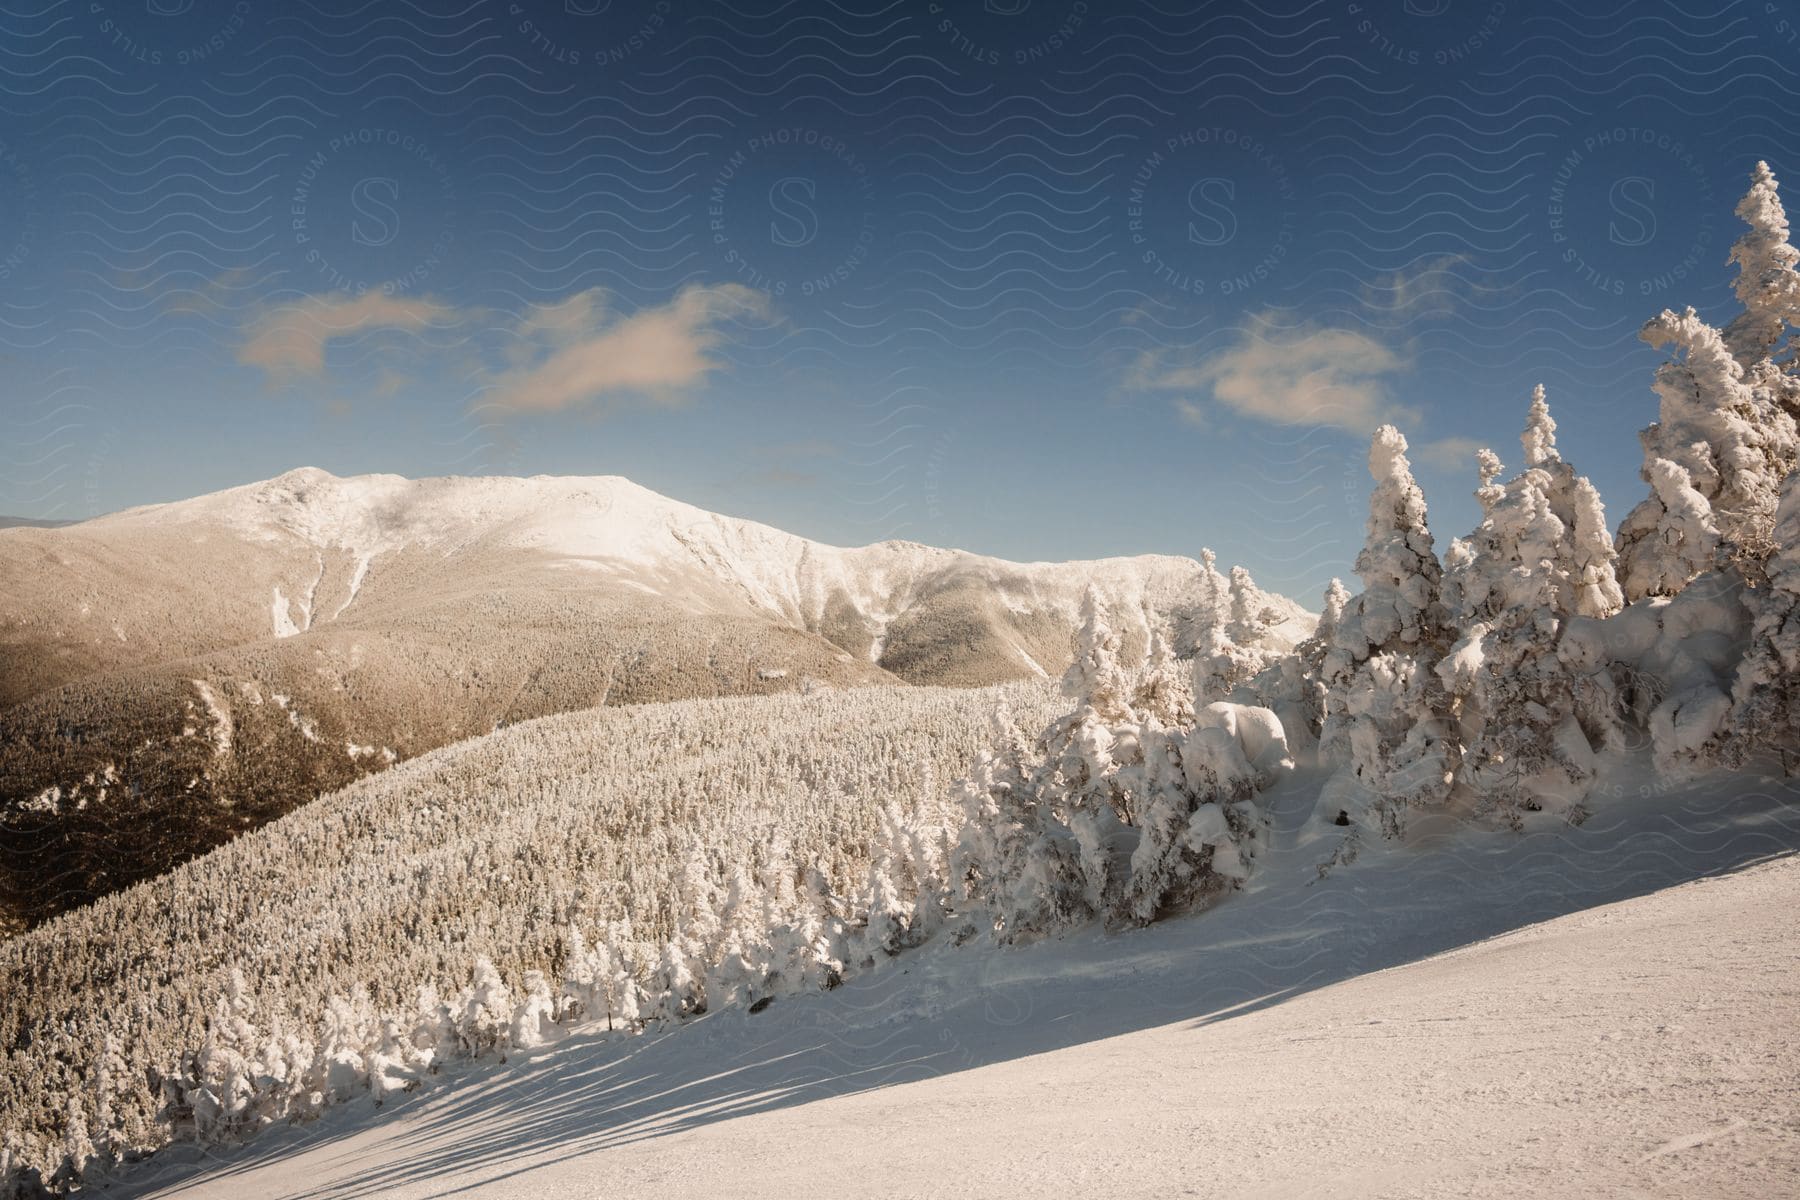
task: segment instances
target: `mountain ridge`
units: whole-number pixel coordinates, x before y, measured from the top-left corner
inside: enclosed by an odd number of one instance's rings
[[[953,571],[963,584],[986,583],[1014,612],[1033,613],[1049,607],[1071,616],[1086,585],[1097,586],[1115,609],[1130,614],[1168,608],[1203,570],[1200,561],[1183,555],[1149,554],[1080,560],[1018,562],[971,551],[896,538],[849,548],[811,539],[756,521],[715,513],[657,493],[622,476],[450,476],[415,479],[389,474],[341,477],[307,466],[266,480],[183,500],[122,510],[77,526],[87,533],[218,523],[261,543],[277,545],[284,534],[316,553],[346,552],[348,578],[328,581],[343,593],[330,618],[346,614],[382,555],[432,548],[452,555],[478,548],[541,552],[559,568],[581,568],[637,581],[637,585],[704,596],[716,584],[811,632],[822,632],[839,591],[879,638],[884,629],[915,600],[918,588],[944,587]],[[286,636],[311,628],[319,606],[307,598],[328,582],[324,560],[310,582],[302,573],[270,596],[271,635]],[[1273,597],[1300,637],[1310,617],[1300,606]],[[1039,657],[1023,647],[1019,664],[1032,674]],[[1133,631],[1147,643],[1151,622],[1141,618]],[[698,570],[705,579],[679,577],[682,568]]]

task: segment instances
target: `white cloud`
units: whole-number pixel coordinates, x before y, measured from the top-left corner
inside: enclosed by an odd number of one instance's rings
[[[454,322],[458,317],[457,310],[427,298],[409,299],[373,292],[354,297],[344,292],[315,295],[266,309],[248,328],[246,340],[237,353],[237,360],[270,373],[320,373],[323,369],[327,342],[376,329],[420,330],[429,326]]]
[[[708,355],[719,339],[719,324],[727,319],[767,315],[767,295],[735,284],[687,287],[666,305],[643,308],[628,316],[613,314],[602,291],[580,293],[554,304],[536,306],[518,323],[510,367],[491,378],[490,404],[511,411],[554,412],[629,396],[669,405],[719,365]]]
[[[1392,401],[1385,381],[1409,368],[1410,363],[1395,351],[1366,334],[1349,329],[1308,326],[1279,327],[1266,314],[1252,317],[1232,347],[1200,360],[1173,352],[1147,352],[1127,371],[1126,389],[1182,393],[1176,400],[1178,408],[1191,419],[1203,422],[1211,410],[1198,399],[1210,396],[1213,408],[1222,408],[1246,417],[1283,425],[1325,425],[1364,434],[1385,421],[1407,421],[1417,415]]]

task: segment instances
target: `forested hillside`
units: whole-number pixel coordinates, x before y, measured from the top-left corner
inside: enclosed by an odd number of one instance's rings
[[[815,932],[791,946],[793,983],[827,981],[856,897],[868,869],[883,810],[931,812],[986,737],[991,709],[1002,703],[1032,725],[1048,716],[1051,690],[1021,683],[997,691],[902,687],[610,708],[546,718],[445,748],[328,797],[184,866],[0,944],[0,1025],[0,1132],[11,1165],[57,1160],[75,1115],[108,1155],[153,1146],[186,1128],[247,1130],[261,1121],[276,1077],[290,1089],[278,1103],[291,1116],[358,1093],[390,1068],[347,1064],[375,1015],[450,1003],[484,971],[536,995],[533,978],[561,984],[585,963],[582,938],[614,948],[614,971],[648,980],[693,903],[750,930],[780,918]],[[227,1068],[214,1022],[225,1013],[248,1022],[231,1035],[242,1054],[223,1111],[208,1115],[182,1087]],[[317,1036],[321,1013],[345,1024],[340,1045]],[[425,1070],[429,1058],[401,1052],[393,1071]],[[771,889],[752,898],[741,890],[752,875]],[[559,991],[542,1015],[568,1015]],[[588,999],[588,1014],[604,1016],[603,1001]],[[257,1116],[236,1106],[256,1095]],[[200,1078],[183,1081],[183,1060]]]

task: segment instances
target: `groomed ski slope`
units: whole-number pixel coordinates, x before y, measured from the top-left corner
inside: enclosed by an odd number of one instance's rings
[[[1306,771],[1271,796],[1271,839],[1250,889],[1210,912],[1119,935],[1095,931],[1025,948],[927,946],[833,992],[779,1002],[761,1015],[730,1010],[638,1037],[579,1034],[522,1062],[462,1070],[380,1114],[355,1103],[308,1127],[270,1131],[235,1153],[175,1148],[138,1167],[108,1194],[214,1197],[934,1196],[1501,1197],[1780,1196],[1800,1190],[1800,861],[1800,805],[1784,782],[1739,774],[1672,790],[1626,774],[1585,827],[1511,834],[1457,827],[1421,830],[1407,847],[1365,847],[1355,864],[1316,876],[1339,831],[1306,824],[1321,779]]]

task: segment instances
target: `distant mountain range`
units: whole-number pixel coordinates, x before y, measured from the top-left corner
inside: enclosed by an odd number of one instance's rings
[[[1181,654],[1222,602],[1200,562],[1166,555],[1030,565],[899,541],[846,550],[679,503],[619,478],[339,478],[310,468],[189,501],[137,508],[63,528],[12,527],[0,534],[0,909],[31,922],[154,873],[384,765],[524,719],[609,704],[877,684],[979,685],[1060,673],[1068,663],[1082,595],[1091,584],[1106,598],[1129,662],[1159,630]],[[1303,638],[1312,620],[1297,604],[1272,596],[1281,636]]]
[[[0,528],[59,528],[76,522],[63,520],[51,520],[0,515]]]

